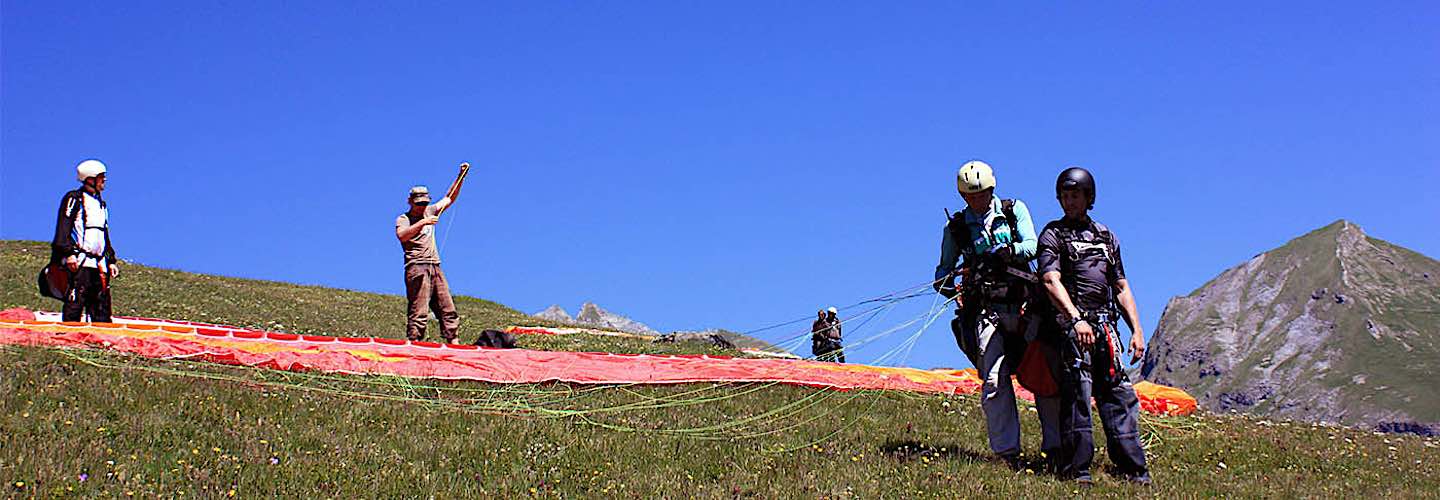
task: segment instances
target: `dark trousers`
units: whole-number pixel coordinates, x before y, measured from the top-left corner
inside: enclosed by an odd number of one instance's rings
[[[1108,332],[1097,331],[1098,340],[1091,348],[1083,350],[1076,345],[1066,357],[1065,375],[1061,380],[1062,432],[1062,451],[1060,469],[1062,476],[1073,478],[1089,478],[1094,453],[1094,441],[1090,402],[1093,396],[1106,437],[1108,456],[1120,473],[1133,477],[1140,477],[1148,475],[1144,453],[1139,434],[1139,401],[1122,366],[1114,366],[1114,375],[1110,371],[1114,363],[1105,335],[1114,335],[1112,339],[1118,341],[1111,324]]]
[[[816,337],[812,339],[812,351],[816,359],[823,361],[835,361],[841,363],[846,363],[843,346],[840,340],[832,339],[825,337]]]
[[[102,280],[101,271],[94,268],[83,267],[71,275],[71,285],[62,310],[62,321],[83,321],[83,314],[88,314],[91,322],[112,322],[110,292]]]

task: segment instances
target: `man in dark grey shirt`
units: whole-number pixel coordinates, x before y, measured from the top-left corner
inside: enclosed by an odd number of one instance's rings
[[[1048,224],[1038,238],[1037,265],[1049,298],[1059,312],[1056,320],[1067,345],[1060,382],[1062,447],[1059,470],[1062,476],[1089,485],[1094,450],[1090,403],[1092,395],[1099,410],[1105,432],[1109,457],[1124,478],[1147,485],[1151,482],[1139,436],[1138,418],[1139,404],[1120,357],[1123,349],[1118,333],[1118,319],[1123,318],[1131,330],[1132,363],[1139,360],[1145,349],[1143,331],[1133,293],[1125,276],[1118,240],[1108,228],[1088,217],[1095,198],[1095,183],[1088,170],[1073,167],[1062,172],[1055,188],[1066,217]]]

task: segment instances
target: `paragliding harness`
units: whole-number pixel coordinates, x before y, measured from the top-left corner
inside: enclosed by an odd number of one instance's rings
[[[64,259],[58,259],[48,264],[40,270],[37,276],[37,289],[42,296],[51,298],[65,302],[74,288],[74,282],[79,273],[70,271],[64,263]],[[102,289],[109,289],[108,262],[105,254],[97,255],[80,249],[78,244],[71,250],[72,254],[83,254],[100,262],[99,275]],[[82,221],[82,239],[84,230],[95,229],[101,230],[109,247],[108,216],[103,226],[88,226],[88,215],[85,208],[84,195],[83,191],[79,196],[77,217]],[[97,194],[93,196],[102,208],[106,208],[106,202]]]
[[[1061,248],[1062,269],[1076,269],[1084,262],[1104,259],[1112,273],[1115,265],[1115,251],[1113,235],[1105,226],[1093,221],[1085,228],[1061,228],[1057,234]],[[1119,313],[1116,303],[1113,286],[1109,286],[1106,304],[1097,308],[1077,308],[1081,313],[1081,319],[1094,328],[1096,333],[1101,336],[1109,358],[1108,376],[1124,378],[1129,377],[1122,368],[1123,364],[1122,356],[1124,345],[1119,339],[1118,328]],[[1075,323],[1057,314],[1057,321],[1061,326],[1066,338],[1063,355],[1064,363],[1070,373],[1089,369],[1089,362],[1084,355],[1084,349],[1079,344],[1074,328]],[[1081,232],[1093,233],[1093,239],[1081,238]]]
[[[968,276],[961,284],[960,293],[966,304],[985,306],[1003,305],[1016,308],[1022,308],[1031,295],[1032,290],[1038,281],[1033,273],[1026,269],[1017,268],[998,255],[976,253],[971,245],[965,245],[962,250],[966,264],[969,268]],[[1005,199],[1001,201],[1002,214],[1010,230],[1012,240],[1019,237],[1018,221],[1014,211],[1015,199]],[[962,212],[951,217],[947,230],[960,241],[968,242],[972,240]]]
[[[1035,290],[1039,281],[1033,272],[1013,265],[1001,256],[977,253],[968,245],[962,249],[970,270],[959,291],[964,303],[952,321],[952,331],[961,350],[973,365],[979,366],[980,347],[975,336],[967,334],[968,327],[975,325],[979,316],[987,311],[1016,313],[1021,316],[1021,332],[1034,331],[1041,317],[1035,314],[1035,309],[1044,309],[1044,303],[1035,304],[1043,307],[1031,307],[1032,298],[1040,296]],[[1007,362],[1023,386],[1040,396],[1051,396],[1059,390],[1047,366],[1053,356],[1053,349],[1046,350],[1036,339],[1019,334],[1003,336],[1005,352],[1025,352],[1024,356],[1008,356]],[[1015,199],[1001,199],[1002,213],[1013,239],[1019,237],[1018,219],[1014,212]],[[962,212],[951,217],[946,229],[960,241],[972,241]]]

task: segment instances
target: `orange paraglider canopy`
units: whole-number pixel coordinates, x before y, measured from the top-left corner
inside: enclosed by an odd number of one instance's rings
[[[0,345],[25,345],[106,349],[160,359],[199,359],[226,364],[281,370],[391,375],[404,377],[471,380],[495,383],[534,383],[554,381],[588,384],[664,384],[702,382],[773,382],[848,390],[861,389],[963,394],[978,392],[980,381],[973,370],[928,370],[784,359],[757,359],[702,355],[645,355],[503,349],[379,338],[313,336],[259,331],[211,324],[144,318],[116,318],[117,323],[70,323],[38,318],[32,311],[13,309],[0,312]],[[1194,409],[1194,400],[1180,390],[1151,385],[1169,392],[1155,392],[1150,403],[1142,393],[1142,406],[1146,411],[1183,414]],[[1016,392],[1030,400],[1029,393],[1021,389]]]

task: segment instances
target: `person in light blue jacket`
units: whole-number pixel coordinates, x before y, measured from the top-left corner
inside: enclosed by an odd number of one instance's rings
[[[1013,468],[1020,468],[1020,428],[1011,376],[1029,341],[1034,339],[1039,325],[1026,310],[1036,285],[1031,263],[1037,252],[1037,237],[1027,206],[1019,200],[1001,199],[995,195],[996,179],[992,167],[979,160],[965,163],[957,172],[957,186],[968,207],[950,218],[943,233],[940,262],[935,271],[935,289],[957,303],[957,316],[952,322],[952,330],[962,351],[976,368],[983,382],[981,401],[992,451]],[[1060,449],[1058,394],[1036,394],[1036,403],[1042,426],[1042,452],[1052,461]]]

